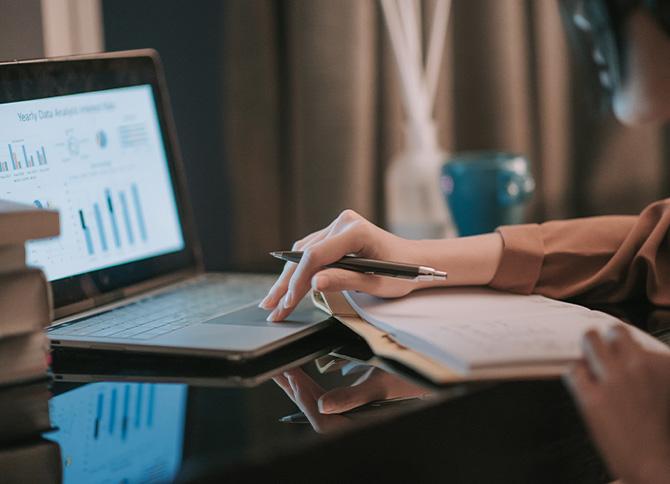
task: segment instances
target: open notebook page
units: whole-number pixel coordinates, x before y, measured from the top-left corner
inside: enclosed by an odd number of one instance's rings
[[[528,296],[512,294],[481,288],[443,288],[418,291],[400,299],[382,299],[358,292],[345,292],[347,300],[362,318],[391,335],[398,343],[420,352],[458,371],[465,372],[469,370],[497,366],[562,363],[578,359],[581,354],[580,342],[583,335],[589,328],[604,330],[620,321],[606,314],[579,306],[535,295]],[[656,348],[664,345],[641,333],[637,336]]]

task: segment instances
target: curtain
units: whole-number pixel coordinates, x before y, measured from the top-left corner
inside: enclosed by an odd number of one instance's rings
[[[234,265],[236,269],[259,270],[267,268],[267,251],[288,248],[292,241],[329,223],[343,208],[353,208],[380,225],[384,226],[384,174],[387,163],[403,145],[402,122],[396,68],[378,3],[374,0],[227,0],[223,11],[223,140],[231,181]],[[658,126],[623,128],[609,115],[594,115],[586,92],[579,88],[580,75],[572,60],[559,15],[557,0],[453,0],[446,53],[443,63],[436,110],[441,145],[448,153],[485,148],[523,153],[530,158],[538,189],[528,212],[529,221],[607,213],[636,213],[646,204],[668,194],[662,131]],[[424,25],[429,26],[435,0],[422,0]]]
[[[39,0],[1,0],[0,6],[2,13],[0,17],[0,62],[14,59],[37,58],[44,56],[44,40],[42,29],[40,24],[42,19],[41,4]],[[30,35],[26,35],[26,26],[37,24],[38,28],[30,28]]]

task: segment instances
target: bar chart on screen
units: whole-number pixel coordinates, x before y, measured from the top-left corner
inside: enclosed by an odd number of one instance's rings
[[[7,149],[6,156],[0,158],[0,173],[5,173],[48,165],[48,161],[45,149],[43,145],[36,146],[28,149],[22,139],[13,143],[7,143]]]
[[[77,209],[79,229],[85,242],[87,255],[93,256],[99,253],[104,253],[132,248],[148,242],[149,237],[145,221],[145,216],[140,189],[136,183],[132,183],[125,187],[113,190],[105,187],[94,199],[82,204]]]
[[[50,411],[53,424],[58,430],[44,436],[60,444],[63,461],[64,482],[147,482],[151,476],[157,482],[170,481],[178,470],[182,453],[182,444],[188,391],[186,385],[141,383],[96,383],[83,386],[52,398],[50,402]]]

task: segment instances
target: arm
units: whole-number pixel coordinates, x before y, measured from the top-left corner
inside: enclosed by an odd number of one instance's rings
[[[491,283],[491,287],[522,293],[537,293],[558,299],[575,298],[597,302],[617,302],[629,299],[648,299],[656,305],[670,305],[670,199],[657,202],[648,207],[638,216],[609,216],[550,222],[539,225],[524,225],[499,228],[504,244],[500,264]]]
[[[268,319],[275,322],[284,319],[311,287],[323,291],[358,290],[382,297],[400,297],[418,288],[440,286],[486,285],[503,290],[522,293],[536,293],[559,299],[578,298],[595,302],[615,302],[637,298],[647,298],[657,305],[670,305],[670,199],[651,204],[639,217],[627,216],[598,217],[525,225],[502,227],[497,233],[446,240],[406,240],[384,231],[351,210],[345,211],[327,227],[295,243],[292,250],[303,250],[305,254],[299,264],[287,263],[281,275],[260,306],[272,311]],[[369,258],[431,266],[449,273],[447,282],[416,282],[373,276],[336,269],[322,270],[324,266],[352,253]]]
[[[259,306],[271,311],[268,321],[280,321],[286,318],[311,287],[321,291],[357,290],[382,297],[397,297],[405,295],[416,289],[441,285],[486,285],[491,281],[499,264],[503,246],[499,233],[458,239],[417,241],[400,238],[379,228],[351,210],[346,210],[328,226],[307,236],[294,244],[292,249],[305,251],[299,264],[287,263],[282,273]],[[338,269],[323,269],[324,266],[352,253],[368,258],[422,265],[429,265],[449,273],[448,281],[418,282],[369,275]]]

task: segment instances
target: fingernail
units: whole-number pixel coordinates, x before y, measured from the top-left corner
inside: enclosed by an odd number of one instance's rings
[[[318,409],[320,413],[325,414],[331,413],[332,409],[332,406],[327,403],[326,402],[325,404],[323,399],[319,399],[317,403]]]
[[[258,305],[259,308],[266,309],[268,310],[273,308],[267,306],[268,305],[269,295],[268,295],[260,301]]]
[[[285,375],[288,381],[291,388],[294,392],[298,392],[298,388],[297,384],[290,374],[285,373]]]
[[[267,322],[276,322],[277,319],[276,318],[279,312],[280,312],[280,308],[275,308],[268,316],[266,319]]]
[[[290,289],[285,295],[282,300],[282,306],[287,309],[291,308],[293,305],[293,293]]]

